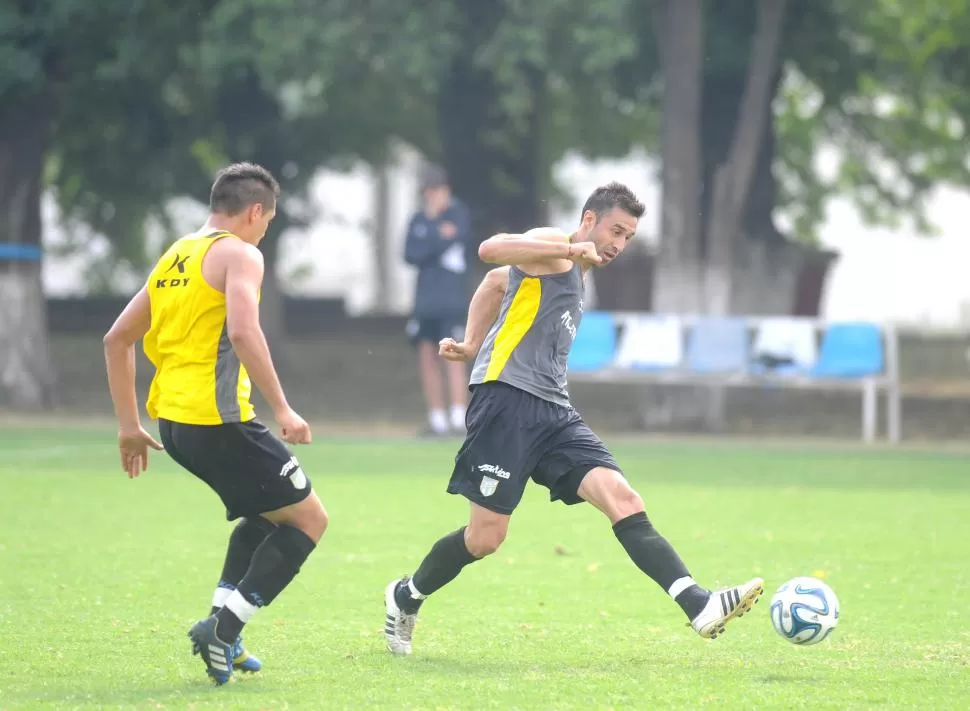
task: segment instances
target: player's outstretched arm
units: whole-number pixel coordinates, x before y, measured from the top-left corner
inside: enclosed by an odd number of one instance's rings
[[[147,451],[149,447],[160,450],[163,446],[144,430],[140,422],[135,381],[135,343],[147,333],[151,324],[151,305],[147,289],[143,287],[131,300],[104,337],[103,342],[109,388],[119,426],[118,438],[122,467],[132,479],[148,467]]]
[[[273,363],[267,341],[259,323],[258,296],[264,273],[264,261],[261,253],[257,248],[232,240],[231,247],[234,251],[227,260],[226,266],[225,289],[228,337],[238,357],[272,409],[275,418],[281,427],[283,439],[292,443],[310,443],[310,426],[289,406]]]
[[[488,263],[506,265],[528,264],[538,262],[564,262],[569,259],[572,250],[567,233],[552,228],[537,228],[522,234],[498,234],[485,240],[479,247],[479,258]]]
[[[568,271],[574,262],[587,265],[602,263],[592,245],[588,243],[571,244],[569,235],[559,229],[546,227],[533,229],[523,234],[498,234],[484,241],[479,248],[479,256],[483,261],[494,264],[521,266],[531,273],[554,273]]]
[[[439,344],[439,354],[448,360],[466,361],[475,357],[480,349],[486,334],[497,318],[508,285],[509,267],[499,267],[488,272],[475,292],[470,302],[463,343],[459,343],[449,338],[443,339]]]

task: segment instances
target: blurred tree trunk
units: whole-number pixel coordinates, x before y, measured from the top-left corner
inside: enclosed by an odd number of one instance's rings
[[[704,38],[704,18],[701,0],[663,0],[654,4],[657,38],[661,52],[664,80],[664,97],[662,135],[662,237],[655,278],[653,304],[656,311],[694,314],[703,311],[703,241],[700,194],[701,178],[701,115]]]
[[[778,84],[778,51],[787,0],[759,0],[757,27],[748,64],[747,75],[739,109],[736,113],[734,133],[726,160],[715,168],[711,203],[706,213],[708,254],[705,277],[705,298],[708,314],[722,316],[735,313],[735,282],[741,280],[765,285],[764,274],[752,274],[761,264],[752,258],[753,239],[745,233],[752,183],[758,163],[759,154],[770,134],[765,130],[772,120],[771,103]],[[726,388],[712,388],[707,408],[707,423],[711,429],[722,429],[726,420]],[[794,296],[794,281],[787,290],[790,299]],[[765,175],[771,175],[771,165],[763,166]]]
[[[708,314],[725,315],[733,312],[732,294],[739,245],[744,238],[752,186],[760,152],[768,135],[766,128],[772,120],[771,103],[778,84],[778,49],[782,31],[787,0],[759,0],[757,27],[748,64],[747,74],[739,109],[736,116],[733,136],[726,160],[718,165],[714,172],[713,191],[707,217],[708,258],[705,279],[705,298]],[[794,294],[794,282],[788,293]],[[765,171],[770,174],[770,164]]]
[[[55,377],[50,351],[40,260],[0,260],[0,384],[9,403],[19,409],[37,409],[53,404]],[[0,243],[41,249],[40,201],[42,190],[42,168],[49,141],[52,115],[47,100],[40,98],[34,101],[11,101],[0,108]]]
[[[387,160],[374,167],[375,180],[374,193],[374,220],[372,232],[372,242],[374,255],[375,295],[374,310],[379,313],[386,314],[393,312],[393,291],[392,286],[393,274],[390,245],[392,230],[390,222],[390,203],[391,197],[390,170]]]
[[[655,282],[655,311],[679,313],[725,315],[738,312],[763,313],[774,303],[782,313],[790,312],[802,261],[795,256],[801,249],[784,241],[770,218],[776,200],[772,166],[774,137],[770,105],[781,77],[778,65],[778,47],[784,23],[786,0],[759,0],[755,33],[745,75],[703,75],[703,10],[700,0],[669,0],[654,6],[664,69],[664,126],[663,239]],[[646,424],[680,425],[701,423],[708,429],[722,429],[725,421],[725,391],[721,388],[680,387],[654,389],[641,412]]]
[[[817,315],[822,288],[834,255],[810,246],[790,241],[775,226],[773,215],[777,200],[777,187],[773,169],[777,153],[776,136],[770,101],[765,103],[761,137],[741,228],[742,233],[734,245],[731,286],[730,313],[761,315]],[[739,116],[746,77],[723,75],[706,77],[704,82],[703,141],[703,186],[713,186],[716,168],[727,160],[734,134],[735,123],[723,120],[723,116]],[[773,97],[780,85],[784,73],[776,64],[770,92]],[[713,190],[703,190],[704,214],[710,214]]]
[[[514,125],[501,107],[502,90],[491,73],[476,66],[476,57],[481,47],[490,37],[505,11],[502,3],[461,0],[459,4],[462,11],[465,40],[457,53],[439,94],[437,112],[444,167],[448,171],[455,194],[470,206],[475,242],[502,231],[519,232],[544,223],[547,217],[543,191],[547,166],[543,162],[541,122],[547,101],[546,76],[538,69],[526,69],[532,89],[532,104],[526,121],[520,126]]]
[[[704,18],[702,0],[662,0],[654,4],[654,24],[660,49],[664,80],[664,96],[662,134],[662,202],[660,251],[655,261],[653,311],[694,315],[704,311],[704,251],[702,222],[701,181],[702,143],[701,120],[704,37]],[[641,416],[646,427],[683,426],[704,420],[710,393],[707,388],[687,386],[657,386],[649,389],[642,404]]]

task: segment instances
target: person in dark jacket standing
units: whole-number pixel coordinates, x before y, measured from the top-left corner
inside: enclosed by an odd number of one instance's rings
[[[440,166],[431,165],[424,169],[421,182],[424,207],[410,219],[405,245],[405,261],[418,269],[412,317],[408,324],[408,334],[417,347],[422,389],[428,410],[428,435],[444,435],[453,432],[463,432],[467,397],[467,373],[463,362],[445,362],[449,406],[446,410],[446,399],[439,368],[438,344],[444,337],[462,341],[469,292],[467,254],[471,239],[470,216],[466,205],[452,195],[446,173]]]

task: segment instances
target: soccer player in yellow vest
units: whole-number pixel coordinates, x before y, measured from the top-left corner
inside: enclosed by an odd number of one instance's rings
[[[148,467],[148,449],[165,449],[172,459],[211,487],[225,504],[228,520],[240,519],[230,537],[222,573],[212,601],[211,615],[195,624],[189,632],[194,652],[200,654],[209,674],[218,685],[229,681],[234,670],[258,672],[262,664],[244,650],[240,631],[260,607],[270,604],[295,576],[327,528],[328,516],[296,458],[284,442],[303,445],[312,441],[309,425],[287,403],[259,322],[258,301],[265,266],[258,246],[275,214],[280,187],[273,176],[261,166],[241,162],[221,170],[211,189],[209,218],[201,229],[176,241],[159,260],[142,289],[132,299],[104,338],[109,386],[119,424],[118,440],[122,467],[132,479]],[[135,385],[135,344],[139,339],[156,370],[147,403],[148,416],[158,420],[161,445],[141,425]],[[257,419],[250,398],[252,382],[261,390],[280,428],[282,442]]]

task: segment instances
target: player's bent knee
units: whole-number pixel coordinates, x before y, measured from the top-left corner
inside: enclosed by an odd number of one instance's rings
[[[470,526],[466,528],[465,537],[465,545],[471,555],[477,558],[483,558],[497,551],[506,538],[508,527],[496,525],[487,525],[485,526]]]
[[[315,543],[319,542],[329,523],[328,515],[315,491],[311,492],[305,499],[297,503],[275,511],[264,513],[263,517],[277,524],[284,524],[300,530]]]
[[[624,481],[621,487],[618,485],[613,495],[612,506],[614,520],[620,520],[627,517],[644,511],[644,504],[642,499],[638,493]]]
[[[476,558],[483,558],[497,551],[501,545],[505,538],[504,534],[491,533],[491,534],[480,535],[466,538],[466,546],[470,554]]]
[[[329,524],[329,516],[322,503],[314,491],[305,501],[312,501],[309,506],[306,518],[304,531],[314,542],[318,542],[326,530]]]
[[[578,494],[585,500],[590,502],[611,519],[614,523],[636,513],[644,511],[644,507],[642,499],[639,495],[629,484],[620,472],[603,467],[598,467],[590,472],[584,479],[579,488]]]

